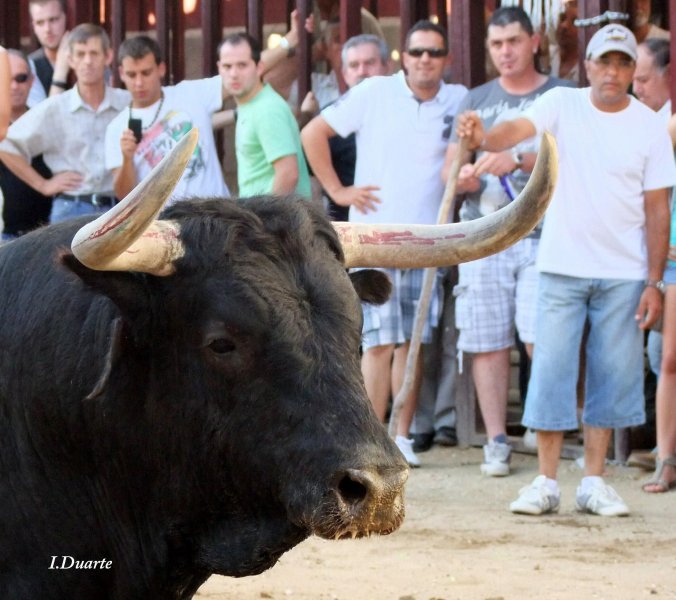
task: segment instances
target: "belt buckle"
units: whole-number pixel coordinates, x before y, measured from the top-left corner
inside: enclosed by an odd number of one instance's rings
[[[93,193],[91,197],[91,204],[96,207],[103,207],[109,205],[109,202],[106,197],[99,194]]]

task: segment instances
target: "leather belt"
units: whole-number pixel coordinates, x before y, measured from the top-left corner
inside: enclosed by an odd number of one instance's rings
[[[71,201],[78,201],[90,204],[99,207],[112,207],[115,203],[116,199],[113,195],[95,194],[81,194],[77,195],[65,194],[57,194],[56,198]]]

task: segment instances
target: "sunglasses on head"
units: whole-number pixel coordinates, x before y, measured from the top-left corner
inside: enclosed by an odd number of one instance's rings
[[[447,53],[446,50],[439,48],[426,48],[411,48],[406,51],[410,56],[417,58],[422,57],[426,51],[431,58],[441,58],[445,57]]]
[[[28,79],[30,74],[26,73],[20,73],[12,77],[12,80],[17,83],[25,83]]]

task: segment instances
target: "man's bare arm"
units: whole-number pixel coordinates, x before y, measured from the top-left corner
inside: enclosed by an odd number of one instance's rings
[[[650,190],[644,192],[644,207],[646,223],[646,235],[648,266],[648,279],[654,281],[662,280],[669,247],[670,225],[670,214],[668,198],[668,190],[666,189]],[[662,296],[659,290],[651,286],[646,286],[640,300],[636,315],[640,328],[645,330],[651,326],[660,316],[662,309]]]
[[[333,166],[330,152],[329,139],[337,134],[324,119],[320,114],[301,130],[301,138],[306,155],[313,172],[328,195],[338,204],[342,206],[353,206],[362,213],[376,210],[376,204],[380,203],[380,199],[372,193],[380,188],[376,186],[354,186],[344,187],[341,182]]]
[[[281,195],[286,194],[290,194],[295,192],[299,177],[298,163],[296,154],[284,156],[271,163],[275,172],[272,189],[272,193]]]

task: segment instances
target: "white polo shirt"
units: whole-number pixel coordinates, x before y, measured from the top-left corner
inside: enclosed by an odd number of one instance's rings
[[[350,210],[349,220],[353,222],[430,224],[435,223],[444,188],[441,172],[454,117],[467,89],[463,85],[442,83],[440,90],[432,100],[420,102],[407,85],[403,71],[391,76],[370,78],[351,89],[333,104],[324,109],[321,114],[328,124],[342,137],[356,132],[357,158],[355,176],[355,186],[374,185],[381,187],[375,193],[382,202],[375,211],[364,215],[355,210]]]

